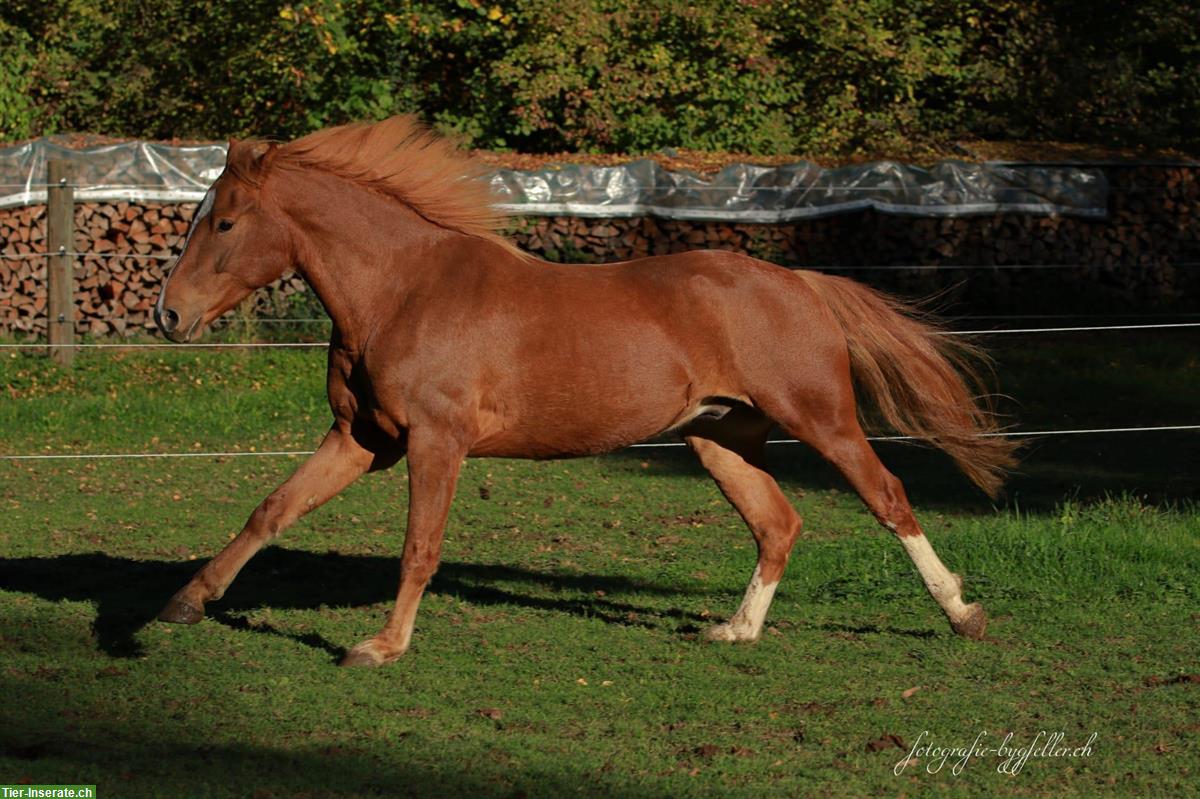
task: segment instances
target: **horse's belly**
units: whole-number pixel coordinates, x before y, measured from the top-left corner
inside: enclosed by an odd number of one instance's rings
[[[541,458],[580,456],[612,451],[645,440],[685,422],[705,398],[732,388],[727,359],[719,357],[717,337],[703,347],[685,343],[663,331],[662,323],[633,317],[616,324],[610,317],[621,316],[614,311],[600,318],[584,318],[571,325],[564,320],[522,342],[508,360],[514,366],[484,389],[477,454]]]
[[[630,434],[624,431],[606,431],[600,434],[584,436],[558,436],[553,434],[517,435],[500,435],[483,438],[467,453],[472,457],[491,457],[533,459],[539,460],[593,456],[616,451],[652,437],[658,430],[644,435]]]
[[[552,403],[524,408],[521,414],[508,414],[486,411],[481,417],[481,436],[469,453],[475,456],[531,458],[541,459],[589,456],[618,450],[679,428],[698,418],[721,417],[735,400],[719,400],[710,392],[691,396],[686,385],[668,394],[662,392],[636,397],[590,397],[566,406]]]

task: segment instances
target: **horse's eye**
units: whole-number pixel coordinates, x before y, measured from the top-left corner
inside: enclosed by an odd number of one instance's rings
[[[217,228],[218,232],[226,232],[232,229],[234,225],[233,221],[228,219],[221,219],[218,223]]]

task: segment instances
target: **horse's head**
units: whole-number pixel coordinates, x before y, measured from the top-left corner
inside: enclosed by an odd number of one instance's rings
[[[264,189],[275,145],[258,142],[230,142],[225,170],[208,191],[195,214],[182,251],[161,290],[155,309],[155,320],[166,338],[176,342],[188,342],[221,314],[235,306],[256,289],[271,283],[295,264],[295,248],[287,218]]]

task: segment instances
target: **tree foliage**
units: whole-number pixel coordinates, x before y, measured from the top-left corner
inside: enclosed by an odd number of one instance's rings
[[[916,141],[936,142],[968,135],[1162,146],[1185,143],[1200,110],[1200,11],[1194,4],[1149,0],[1095,4],[1084,0],[575,0],[323,0],[196,3],[192,0],[5,0],[0,20],[0,135],[7,139],[64,131],[90,131],[147,138],[292,137],[327,124],[413,111],[473,146],[532,151],[648,151],[667,146],[767,153],[810,151],[845,154]]]

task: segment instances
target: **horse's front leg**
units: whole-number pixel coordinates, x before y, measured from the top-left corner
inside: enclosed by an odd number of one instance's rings
[[[460,445],[451,433],[428,429],[410,430],[408,453],[409,495],[408,523],[401,567],[400,583],[396,602],[383,629],[375,636],[356,645],[340,663],[344,666],[379,666],[397,659],[406,651],[410,643],[419,602],[428,583],[438,567],[446,522],[462,463],[468,447]]]
[[[205,602],[219,599],[244,565],[268,542],[277,536],[301,516],[326,502],[371,468],[390,465],[403,451],[379,457],[356,441],[350,432],[334,425],[316,452],[286,481],[259,505],[238,535],[194,576],[190,582],[170,599],[158,616],[161,621],[180,623],[195,623],[203,619]]]

